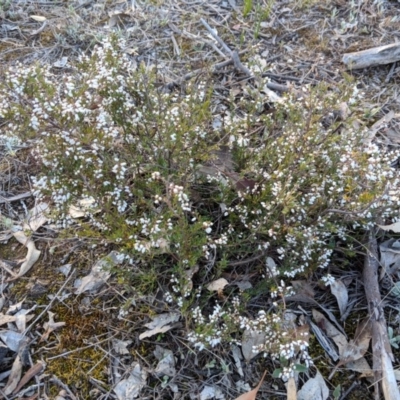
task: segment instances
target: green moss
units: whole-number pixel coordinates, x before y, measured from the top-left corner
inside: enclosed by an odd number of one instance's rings
[[[46,353],[46,357],[49,358],[66,353],[66,355],[47,361],[47,372],[56,376],[73,390],[79,392],[81,399],[90,399],[89,392],[93,386],[90,382],[90,377],[104,383],[104,387],[108,390],[108,384],[109,374],[107,369],[109,364],[108,358],[101,349],[102,344],[97,344],[104,336],[108,331],[108,327],[110,315],[98,310],[94,308],[90,314],[82,313],[79,309],[79,302],[68,302],[67,306],[60,304],[53,307],[52,310],[56,315],[57,321],[62,321],[66,323],[64,327],[52,334],[57,336],[58,343],[56,347]]]

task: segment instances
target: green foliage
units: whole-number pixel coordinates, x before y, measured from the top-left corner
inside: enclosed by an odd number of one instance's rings
[[[282,368],[278,368],[274,370],[272,376],[274,378],[280,378],[282,375],[283,370]]]
[[[244,0],[243,11],[243,16],[245,17],[252,11],[253,5],[253,1],[251,0]]]
[[[339,386],[336,386],[333,393],[332,393],[334,400],[338,400],[340,398],[341,392],[341,385],[337,385]]]

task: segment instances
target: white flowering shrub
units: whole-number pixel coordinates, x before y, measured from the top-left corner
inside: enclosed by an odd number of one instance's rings
[[[124,42],[109,38],[89,56],[82,56],[68,74],[60,75],[49,66],[18,66],[5,73],[0,84],[0,117],[5,121],[0,128],[10,147],[31,140],[35,143],[34,155],[42,167],[41,174],[31,177],[36,194],[53,202],[55,223],[76,235],[117,246],[134,260],[135,268],[131,268],[136,290],[152,290],[159,285],[164,288],[165,300],[172,306],[177,305],[193,324],[188,338],[199,349],[228,341],[232,333],[245,329],[257,329],[268,333],[263,351],[276,357],[307,359],[305,340],[286,335],[282,323],[282,311],[253,318],[243,318],[236,303],[225,302],[228,312],[219,306],[206,315],[208,294],[201,286],[218,277],[224,269],[258,266],[269,254],[277,263],[258,286],[273,296],[284,296],[285,284],[276,285],[274,280],[309,273],[328,266],[337,240],[351,242],[378,217],[389,220],[398,209],[399,173],[390,165],[399,155],[385,152],[366,140],[363,129],[355,130],[350,120],[334,119],[339,103],[353,103],[354,88],[351,84],[332,90],[326,87],[307,88],[302,95],[288,95],[265,111],[268,101],[258,90],[249,91],[242,100],[228,99],[225,115],[221,116],[222,124],[213,124],[213,94],[206,84],[193,82],[180,89],[169,92],[155,71],[135,67],[123,53]],[[70,217],[69,207],[86,201],[85,218],[78,220]],[[220,168],[207,168],[219,154],[230,160]],[[249,255],[260,255],[246,262]]]

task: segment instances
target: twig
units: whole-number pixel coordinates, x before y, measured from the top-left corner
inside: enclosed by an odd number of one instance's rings
[[[239,58],[237,51],[233,51],[231,54],[232,59],[234,64],[236,68],[237,69],[243,72],[248,76],[252,76],[252,74],[250,70],[242,64]]]
[[[4,396],[2,398],[6,400],[10,400],[10,399],[0,388],[0,392],[1,396]]]
[[[353,381],[353,382],[347,390],[341,395],[340,400],[346,400],[348,395],[358,386],[359,386],[359,382],[357,381]]]
[[[189,32],[180,30],[180,29],[173,24],[171,23],[168,24],[172,31],[186,38],[192,39],[207,44],[207,45],[212,47],[218,54],[225,58],[227,58],[227,56],[216,46],[214,42],[210,40],[206,40],[200,37]],[[171,36],[172,40],[174,40],[174,36],[172,34]]]
[[[0,260],[0,267],[14,277],[16,277],[19,275],[15,273],[14,273],[11,268],[8,267],[6,263],[2,260]]]
[[[284,85],[272,82],[268,82],[267,85],[268,88],[272,90],[283,92],[287,92],[291,90],[289,86]]]
[[[43,315],[50,309],[55,301],[62,292],[63,290],[74,274],[75,270],[72,270],[69,277],[68,277],[64,283],[50,302],[45,308],[34,320],[25,330],[22,335],[26,335],[32,328],[36,323],[36,322],[40,320]]]
[[[200,20],[202,23],[210,33],[213,38],[222,46],[226,53],[230,56],[232,56],[232,51],[225,43],[215,32],[206,21],[202,18]]]
[[[174,86],[179,85],[188,80],[204,72],[206,68],[200,68],[186,74],[182,77],[174,81],[167,84],[166,87],[170,89]],[[211,72],[214,73],[218,73],[218,70],[233,63],[233,59],[231,57],[231,59],[218,63],[214,64],[211,68]],[[239,55],[245,54],[248,51],[246,50],[239,52]]]
[[[230,262],[228,264],[229,267],[236,267],[241,265],[245,265],[258,260],[264,257],[267,253],[267,251],[263,251],[251,257],[236,261]]]
[[[94,378],[90,376],[89,379],[90,382],[97,388],[102,392],[106,394],[109,392],[100,384],[104,384],[103,382],[99,381]]]
[[[236,69],[245,73],[246,76],[254,78],[254,77],[250,70],[242,64],[239,58],[238,52],[236,50],[232,51],[229,47],[215,32],[204,19],[201,18],[200,20],[202,23],[210,33],[213,38],[221,45],[227,54],[227,55],[231,57],[233,62]]]
[[[79,352],[86,349],[94,347],[100,344],[112,339],[118,335],[120,333],[117,333],[111,337],[89,345],[82,347],[69,351],[63,353],[52,357],[47,358],[47,362],[48,361],[66,356],[76,352]]]
[[[73,400],[78,400],[78,399],[69,388],[69,387],[60,380],[57,376],[53,375],[50,379],[50,381],[56,383],[56,384],[67,392],[69,396]]]
[[[17,195],[7,198],[3,196],[0,195],[0,204],[7,203],[27,198],[32,196],[33,195],[32,192],[29,191],[18,195]]]
[[[391,79],[394,73],[396,65],[396,62],[394,62],[386,78],[385,79],[385,83],[389,83],[389,82]]]

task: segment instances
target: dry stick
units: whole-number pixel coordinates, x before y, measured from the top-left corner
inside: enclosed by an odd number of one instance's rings
[[[372,325],[372,339],[373,367],[375,378],[375,400],[380,399],[378,382],[381,380],[381,385],[385,400],[400,400],[400,394],[394,374],[392,362],[394,360],[387,332],[387,327],[383,309],[381,297],[379,289],[378,274],[379,265],[378,256],[378,246],[374,230],[372,229],[368,232],[367,255],[365,259],[363,273],[363,280],[368,306],[369,313]]]
[[[232,51],[225,43],[215,32],[206,21],[202,18],[200,20],[202,23],[210,33],[213,38],[222,46],[226,53],[230,56],[232,55]]]
[[[267,86],[269,89],[282,92],[286,92],[290,91],[290,87],[286,85],[275,83],[273,82],[269,82],[268,81]]]
[[[17,277],[18,274],[14,273],[11,268],[8,267],[6,263],[2,260],[0,260],[0,268],[4,269],[7,272],[14,277]]]
[[[258,79],[251,72],[249,69],[242,64],[239,58],[239,54],[236,50],[232,51],[225,43],[216,33],[209,25],[204,19],[199,19],[202,23],[210,33],[213,38],[219,43],[230,57],[229,63],[232,62],[237,70],[243,72],[248,78],[253,79]],[[291,89],[287,86],[271,82],[267,84],[267,87],[272,90],[275,90],[283,92],[289,91]]]
[[[69,351],[63,353],[58,355],[47,358],[47,361],[53,360],[59,358],[64,357],[71,354],[94,347],[100,344],[101,343],[103,343],[116,337],[119,333],[117,333],[115,334],[109,338],[107,338],[96,343],[95,343],[82,347]]]
[[[245,73],[246,76],[253,77],[251,71],[242,64],[239,58],[237,51],[232,51],[225,43],[216,33],[209,25],[205,20],[201,18],[200,20],[202,23],[210,33],[213,38],[221,45],[227,54],[231,57],[236,69],[241,71]]]
[[[394,62],[391,67],[390,71],[385,79],[385,83],[389,83],[389,82],[391,79],[394,73],[396,65],[396,62]]]
[[[239,58],[237,51],[233,51],[231,54],[232,59],[236,68],[236,69],[240,70],[246,74],[248,76],[252,76],[252,74],[250,70],[242,64]]]
[[[167,84],[166,86],[168,87],[181,84],[182,83],[204,72],[204,68],[200,68],[186,74],[182,77],[174,81]],[[228,60],[214,64],[211,69],[211,73],[216,73],[218,69],[220,69],[233,63],[233,62],[232,58]],[[248,51],[246,50],[239,52],[239,55],[245,54]]]
[[[265,256],[268,252],[265,250],[251,257],[243,259],[237,261],[233,261],[228,263],[228,266],[233,267],[244,265],[248,264],[254,261],[257,261]]]
[[[3,396],[2,399],[9,400],[11,399],[0,389],[0,394]]]
[[[198,68],[200,69],[196,69],[193,71],[188,73],[181,78],[171,83],[176,84],[187,81],[192,78],[199,74],[201,74],[204,70],[204,68]],[[234,63],[232,59],[229,60],[223,61],[219,63],[213,65],[211,72],[216,73],[218,69],[220,69]],[[244,50],[239,53],[239,55],[247,53],[247,50]]]
[[[360,385],[359,382],[355,381],[353,381],[353,382],[347,390],[341,395],[340,400],[345,400],[349,397],[347,397],[356,387]]]
[[[53,375],[50,379],[51,382],[53,382],[66,391],[71,399],[74,400],[78,400],[78,399],[73,393],[68,386],[61,381],[56,375]]]
[[[365,68],[373,66],[389,64],[400,60],[400,43],[393,43],[393,44],[382,46],[372,48],[358,52],[346,53],[343,55],[342,62],[346,64],[349,69],[358,69]]]
[[[227,45],[216,34],[208,24],[207,22],[202,19],[201,20],[205,26],[209,31],[214,38],[218,41],[226,51],[231,58],[230,59],[216,64],[212,67],[211,72],[216,73],[218,69],[222,68],[229,65],[233,63],[235,66],[235,68],[245,73],[248,79],[255,78],[249,69],[244,66],[240,61],[239,56],[244,54],[249,50],[244,50],[239,52],[235,51],[231,51]],[[170,88],[175,85],[178,85],[196,76],[205,70],[201,68],[184,75],[184,76],[179,79],[169,83],[166,87]],[[288,86],[272,82],[268,82],[266,86],[270,89],[282,92],[286,92],[290,90]],[[174,31],[182,35],[185,34],[172,24],[169,24],[170,28]]]
[[[180,30],[180,29],[170,22],[168,25],[172,31],[186,38],[196,40],[206,44],[210,46],[220,55],[226,59],[226,55],[217,47],[213,41],[202,39],[199,35],[195,35],[189,32]],[[171,38],[173,38],[173,35],[171,35]]]
[[[34,194],[30,191],[17,195],[7,198],[0,195],[0,204],[3,203],[8,203],[19,200],[27,198],[32,196]]]
[[[75,270],[72,270],[69,277],[67,279],[64,283],[50,302],[46,307],[34,320],[25,330],[23,333],[24,336],[30,331],[37,321],[39,321],[44,314],[51,308],[54,302],[62,292],[62,291],[70,280],[74,274]]]

